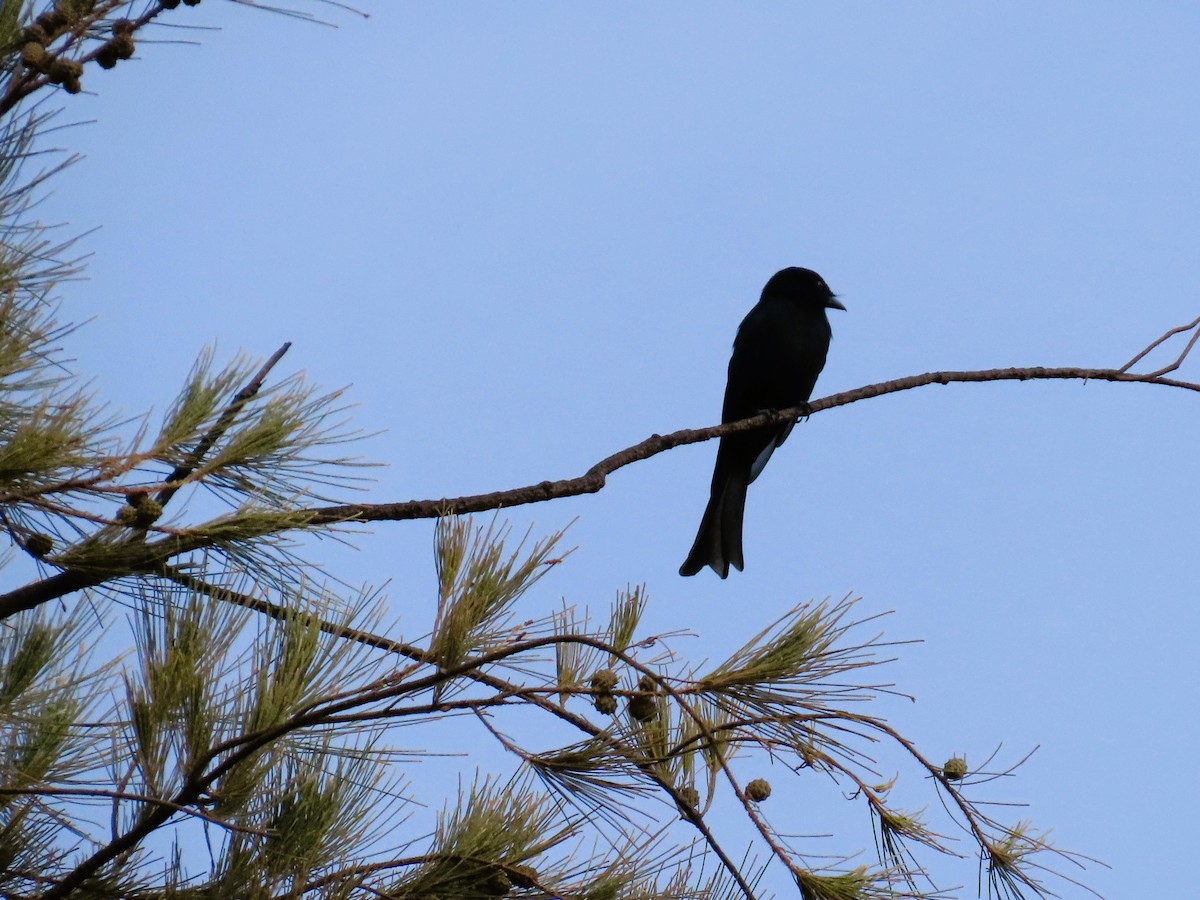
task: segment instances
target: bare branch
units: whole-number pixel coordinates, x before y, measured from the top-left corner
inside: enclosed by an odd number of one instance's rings
[[[1110,369],[1030,367],[965,371],[944,371],[921,374],[865,386],[811,402],[807,408],[798,407],[764,413],[739,421],[696,429],[684,429],[664,435],[655,434],[640,442],[602,459],[581,476],[480,495],[379,504],[359,504],[316,508],[311,524],[318,525],[350,521],[355,522],[428,518],[485,511],[597,492],[605,486],[607,476],[619,469],[676,447],[785,422],[866,399],[934,384],[1042,379],[1125,382],[1165,385],[1200,392],[1200,384],[1163,378],[1159,375],[1142,375]]]
[[[1173,336],[1196,328],[1200,323],[1200,316],[1190,323],[1169,330],[1152,342],[1124,365],[1120,368],[1119,372],[1125,372],[1157,347]],[[1191,350],[1197,340],[1198,331],[1192,337],[1181,354],[1172,365],[1150,373],[1148,377],[1157,377],[1177,369]]]
[[[581,476],[478,495],[376,504],[333,505],[279,514],[277,524],[270,515],[260,517],[259,536],[282,531],[357,522],[422,519],[492,510],[597,492],[605,486],[607,476],[621,468],[680,446],[790,421],[866,399],[934,384],[999,381],[1058,380],[1102,381],[1162,385],[1200,393],[1199,383],[1165,378],[1158,374],[1138,374],[1116,369],[1017,367],[1001,369],[932,372],[873,384],[813,401],[808,407],[765,412],[743,420],[696,429],[683,429],[664,435],[656,434],[597,462]],[[123,576],[152,570],[178,556],[214,545],[217,539],[201,534],[167,536],[142,546],[126,573],[67,570],[0,595],[0,621],[20,611]]]

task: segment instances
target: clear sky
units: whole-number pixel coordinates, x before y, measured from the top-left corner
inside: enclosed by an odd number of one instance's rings
[[[157,29],[160,40],[200,38],[200,47],[140,44],[138,61],[84,78],[93,95],[69,100],[67,120],[96,119],[56,138],[88,157],[61,178],[43,214],[89,229],[90,280],[67,287],[66,317],[90,321],[70,348],[97,390],[122,412],[163,409],[203,346],[267,355],[286,339],[295,343],[282,368],[349,391],[367,457],[388,463],[365,499],[388,501],[475,493],[579,474],[599,458],[652,434],[717,422],[731,338],[768,276],[787,264],[816,268],[846,303],[816,396],[923,371],[1023,365],[1119,366],[1161,332],[1200,313],[1200,7],[1192,3],[402,3],[369,3],[367,20],[325,9],[337,31],[214,2],[177,10],[166,21],[223,27],[214,34]],[[696,632],[672,645],[691,659],[719,658],[800,600],[860,593],[862,616],[888,610],[886,637],[912,640],[885,675],[918,701],[886,706],[891,721],[938,760],[957,752],[979,762],[1001,743],[1004,763],[1041,748],[993,797],[1021,801],[1061,845],[1106,860],[1083,877],[1107,897],[1171,896],[1196,857],[1191,780],[1197,757],[1200,396],[1157,386],[1034,382],[929,387],[821,413],[797,429],[749,493],[744,574],[677,576],[705,503],[715,443],[681,448],[617,473],[599,495],[511,511],[514,527],[552,531],[578,516],[568,540],[580,549],[524,602],[531,617],[566,601],[603,608],[619,587],[645,582],[652,601],[645,632]],[[343,578],[383,583],[406,638],[425,633],[433,609],[432,522],[384,524],[359,539],[357,554],[320,545]],[[825,832],[866,817],[838,794],[811,792],[806,832]],[[939,813],[926,784],[907,796]],[[847,834],[848,846],[871,847],[870,833]],[[1200,355],[1180,374],[1200,381]],[[973,866],[952,877],[974,886]]]

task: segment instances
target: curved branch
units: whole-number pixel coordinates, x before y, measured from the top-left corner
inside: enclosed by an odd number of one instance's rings
[[[649,458],[676,447],[795,420],[823,411],[871,398],[934,384],[1015,380],[1020,381],[1044,379],[1125,382],[1166,385],[1200,393],[1200,384],[1110,369],[1026,367],[967,371],[943,371],[921,374],[865,386],[813,401],[807,406],[764,412],[746,419],[698,429],[683,429],[664,435],[655,434],[640,442],[602,459],[580,476],[479,495],[378,504],[356,504],[322,507],[313,510],[312,525],[354,522],[431,518],[492,510],[596,492],[605,486],[607,476],[628,465]]]
[[[1118,371],[1126,372],[1152,351],[1176,334],[1184,333],[1197,329],[1200,324],[1200,316],[1188,323],[1169,330],[1149,344]],[[1150,376],[1160,376],[1177,369],[1194,347],[1200,334],[1198,329],[1192,336],[1181,353],[1172,364],[1154,371]]]
[[[931,372],[860,387],[811,402],[808,406],[765,412],[743,420],[696,429],[683,429],[664,435],[655,434],[594,464],[581,476],[477,495],[376,504],[370,503],[326,506],[258,516],[259,528],[248,539],[288,530],[350,523],[420,519],[487,511],[597,492],[605,486],[608,474],[676,447],[793,420],[866,399],[935,384],[998,381],[1057,380],[1101,381],[1163,385],[1200,393],[1200,384],[1166,378],[1156,373],[1140,374],[1120,370],[1073,367],[1015,367],[999,369]],[[139,547],[136,561],[124,572],[70,569],[0,595],[0,620],[54,599],[128,575],[150,571],[180,555],[212,546],[221,541],[209,534],[168,535]]]

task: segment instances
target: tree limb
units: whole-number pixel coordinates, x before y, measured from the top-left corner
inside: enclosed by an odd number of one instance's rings
[[[622,468],[674,448],[789,421],[870,398],[936,384],[1000,381],[1077,380],[1163,385],[1200,393],[1200,384],[1167,378],[1158,373],[1140,374],[1118,369],[1070,367],[1014,367],[999,369],[931,372],[873,384],[812,401],[808,406],[766,412],[738,421],[696,429],[683,429],[664,435],[655,434],[596,463],[580,476],[477,495],[376,504],[331,505],[280,513],[280,523],[272,524],[270,515],[262,517],[259,533],[248,535],[247,539],[286,530],[360,522],[423,519],[493,510],[597,492],[605,486],[607,476]],[[217,539],[204,535],[175,534],[163,537],[139,547],[137,564],[124,572],[67,570],[0,595],[0,620],[48,601],[131,574],[147,572],[183,554],[215,545]],[[1195,338],[1174,365],[1178,365],[1195,343]],[[304,516],[298,527],[296,515]]]
[[[807,406],[765,412],[739,421],[696,429],[683,429],[664,435],[656,434],[597,462],[581,476],[479,495],[378,504],[355,504],[314,508],[312,525],[352,522],[430,518],[492,510],[596,492],[605,486],[607,476],[619,469],[676,447],[795,420],[823,411],[871,398],[934,384],[1015,380],[1021,381],[1045,379],[1123,382],[1167,385],[1200,393],[1200,384],[1110,369],[1029,367],[965,371],[943,371],[921,374],[865,386],[814,401]]]
[[[211,449],[224,434],[247,403],[258,393],[270,372],[291,347],[291,342],[285,342],[264,364],[250,381],[236,393],[211,429],[202,437],[185,460],[165,480],[167,485],[159,491],[156,500],[164,507],[200,464]]]

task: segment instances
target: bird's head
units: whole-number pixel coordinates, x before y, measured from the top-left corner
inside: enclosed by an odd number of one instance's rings
[[[801,267],[789,267],[778,271],[767,283],[762,292],[762,299],[775,298],[784,299],[820,308],[846,309],[819,274],[809,269]]]

